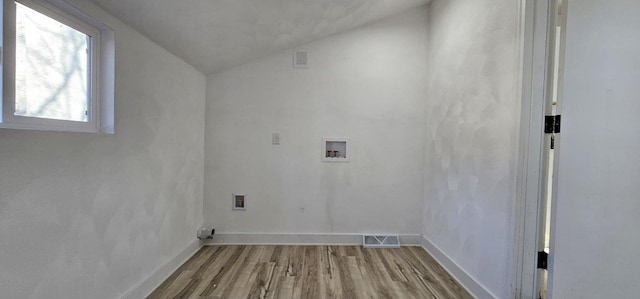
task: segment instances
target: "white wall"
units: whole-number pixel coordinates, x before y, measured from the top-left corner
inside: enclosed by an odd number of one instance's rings
[[[310,68],[306,70],[293,70],[291,50],[260,59],[209,77],[207,87],[205,192],[205,223],[213,224],[220,233],[252,232],[281,233],[348,233],[381,232],[408,234],[420,234],[422,195],[424,140],[419,137],[425,134],[424,109],[426,94],[426,7],[422,7],[379,22],[307,44]],[[321,137],[351,137],[351,163],[321,163]],[[247,211],[231,211],[233,192],[248,194]],[[271,145],[271,134],[274,130],[281,133],[281,145]]]
[[[115,135],[0,130],[0,298],[117,298],[194,241],[196,230],[202,222],[203,142],[204,130],[205,76],[124,24],[84,1],[77,1],[78,5],[94,14],[116,31],[116,80]]]
[[[640,2],[633,0],[607,1],[568,1],[567,29],[561,140],[559,146],[558,184],[555,220],[555,230],[552,234],[551,292],[552,298],[637,298],[640,291],[640,262],[638,258],[640,218],[640,122],[640,103],[638,99],[640,76],[640,41],[638,37]]]
[[[435,0],[430,4],[429,43],[430,75],[426,112],[426,149],[423,230],[425,238],[472,278],[493,295],[502,298],[509,298],[511,291],[511,262],[513,242],[513,213],[515,200],[520,102],[516,92],[517,66],[517,1],[451,1]]]

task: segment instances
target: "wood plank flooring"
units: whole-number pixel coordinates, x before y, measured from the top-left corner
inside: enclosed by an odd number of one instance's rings
[[[239,246],[205,246],[160,285],[148,298],[193,298],[198,299],[243,298],[279,299],[354,298],[473,298],[425,251],[419,247],[402,247],[398,249],[365,249],[360,246]]]

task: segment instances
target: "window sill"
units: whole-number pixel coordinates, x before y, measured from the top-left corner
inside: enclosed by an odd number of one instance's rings
[[[110,135],[114,134],[114,128],[103,128],[99,129],[73,126],[54,126],[48,125],[26,124],[0,123],[0,129],[30,130],[41,131],[71,132],[83,133],[87,133],[106,134]]]

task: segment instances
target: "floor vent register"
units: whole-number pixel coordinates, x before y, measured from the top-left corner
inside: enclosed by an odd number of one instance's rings
[[[399,235],[382,235],[376,234],[374,235],[363,235],[363,248],[399,248],[400,246]]]

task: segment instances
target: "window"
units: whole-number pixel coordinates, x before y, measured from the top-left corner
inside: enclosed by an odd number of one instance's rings
[[[92,18],[61,0],[4,0],[3,31],[3,86],[2,112],[0,116],[0,128],[113,133],[113,32]]]

